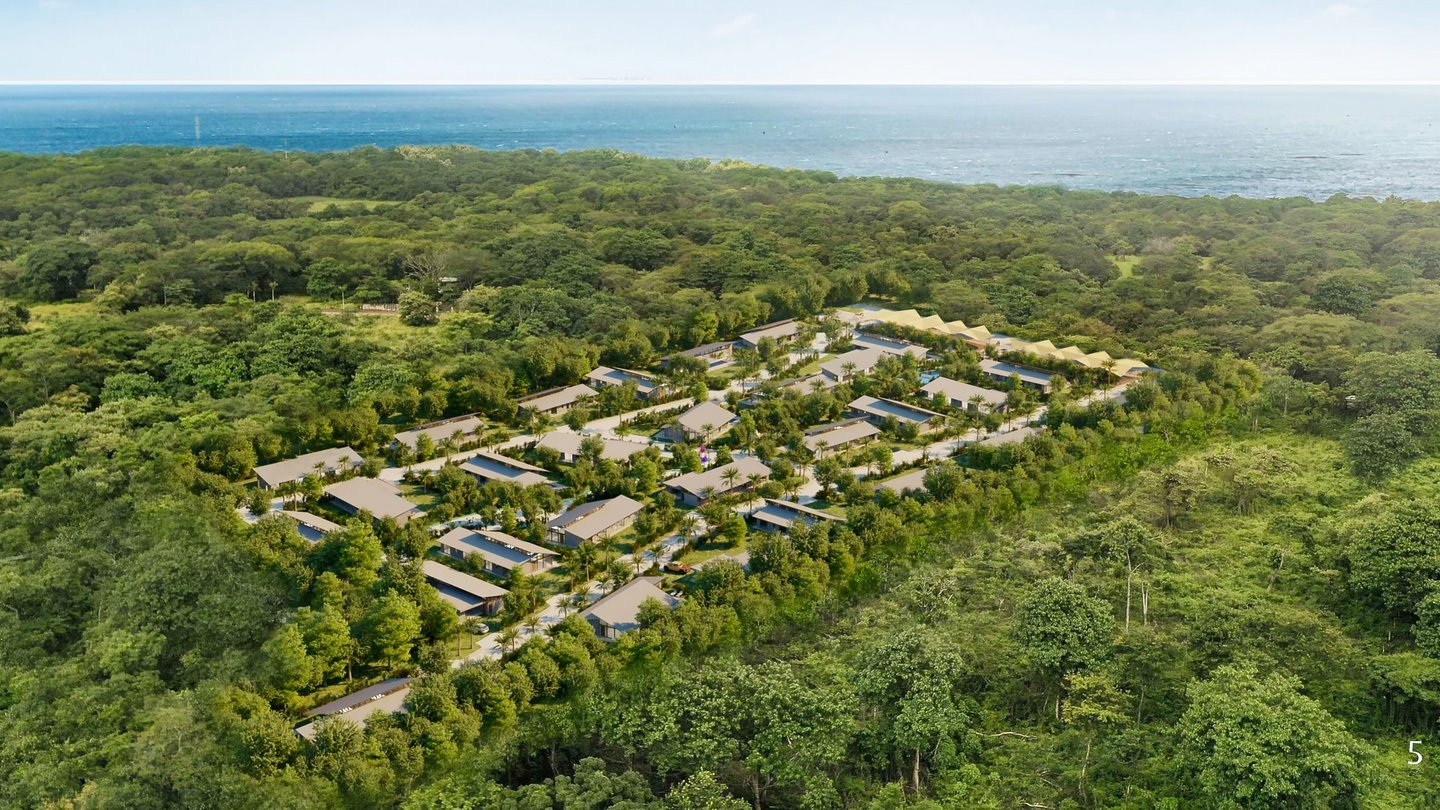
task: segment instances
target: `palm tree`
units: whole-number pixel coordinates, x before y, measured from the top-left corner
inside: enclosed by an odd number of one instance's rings
[[[644,536],[637,534],[632,543],[632,549],[631,553],[636,575],[642,570],[644,561],[644,553],[653,543],[655,538]]]
[[[685,545],[689,545],[698,534],[699,526],[699,521],[694,512],[686,512],[680,517],[678,528],[678,534],[683,538]]]
[[[518,638],[518,632],[512,625],[502,630],[497,640],[503,654],[508,654],[513,648]]]
[[[792,476],[783,481],[784,491],[789,500],[798,502],[799,492],[803,478],[798,476]]]
[[[734,489],[737,482],[740,476],[738,469],[733,466],[725,468],[721,476],[725,483],[727,492]]]

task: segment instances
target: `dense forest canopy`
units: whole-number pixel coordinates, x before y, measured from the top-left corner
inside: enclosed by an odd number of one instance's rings
[[[873,179],[618,154],[404,148],[313,154],[243,150],[113,149],[68,156],[0,155],[0,715],[0,805],[19,807],[807,808],[990,807],[1410,808],[1440,804],[1436,765],[1408,766],[1407,741],[1440,742],[1440,205],[1394,199],[1194,199]],[[422,421],[475,412],[502,431],[524,427],[518,396],[579,381],[598,364],[657,371],[662,357],[782,318],[812,318],[865,300],[1150,362],[1162,370],[1117,402],[1084,407],[1052,398],[1043,435],[1014,448],[934,466],[921,492],[902,498],[814,465],[849,521],[749,539],[750,566],[716,564],[692,576],[680,608],[644,615],[641,629],[605,644],[576,616],[500,659],[451,668],[450,653],[466,631],[417,570],[432,540],[421,528],[353,522],[313,546],[276,521],[242,522],[254,466],[343,443],[380,467],[396,432]],[[732,442],[786,471],[806,465],[788,437],[841,414],[844,399],[819,391],[747,402]],[[416,675],[405,713],[299,740],[290,729],[317,703],[391,674]],[[480,488],[447,469],[418,485],[442,510],[488,510],[511,527],[559,506],[554,492]],[[652,497],[663,463],[653,454],[619,465],[587,457],[564,472],[571,491]],[[894,364],[853,390],[889,396],[912,383],[918,368]],[[518,622],[541,598],[518,577],[506,606]],[[647,502],[656,534],[682,518],[660,495]],[[937,344],[942,371],[973,368],[963,347]],[[746,528],[716,514],[716,541],[743,541]],[[705,374],[679,367],[676,385],[705,391]],[[594,406],[608,415],[635,403],[608,392]]]

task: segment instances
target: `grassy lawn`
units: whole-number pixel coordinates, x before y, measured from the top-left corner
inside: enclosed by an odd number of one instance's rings
[[[326,197],[322,196],[302,196],[289,199],[295,201],[309,203],[308,213],[320,212],[332,205],[343,207],[354,206],[362,206],[367,210],[372,210],[382,205],[391,204],[392,201],[382,201]]]
[[[440,495],[433,491],[417,485],[405,483],[400,483],[398,486],[403,497],[427,511],[431,509],[440,502]]]
[[[76,301],[57,303],[27,305],[31,318],[27,325],[28,329],[43,328],[47,323],[78,315],[85,315],[92,314],[95,310],[93,303]]]
[[[378,340],[385,341],[397,341],[415,337],[423,333],[426,327],[414,327],[404,324],[397,316],[385,315],[374,316],[370,315],[357,315],[352,319],[355,328]]]
[[[693,550],[679,558],[677,560],[691,566],[722,555],[737,553],[745,549],[747,545],[746,540],[734,545],[727,544],[723,539],[706,539],[698,542]]]
[[[1121,279],[1131,277],[1134,273],[1135,267],[1139,260],[1139,256],[1129,255],[1117,256],[1112,259],[1119,269]]]
[[[822,354],[814,360],[795,370],[792,376],[803,377],[812,376],[820,372],[820,366],[825,362],[835,357],[835,355],[826,354]]]
[[[531,581],[535,582],[542,599],[547,600],[555,595],[568,592],[568,572],[564,565],[558,565],[550,569],[532,576]]]

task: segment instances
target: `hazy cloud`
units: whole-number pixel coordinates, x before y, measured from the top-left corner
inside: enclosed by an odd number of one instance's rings
[[[1339,2],[1333,3],[1323,8],[1320,13],[1322,17],[1330,19],[1346,19],[1354,17],[1362,13],[1363,10],[1359,7],[1348,3]]]
[[[711,27],[711,35],[717,37],[724,37],[736,35],[750,28],[756,20],[755,15],[751,13],[745,13]]]

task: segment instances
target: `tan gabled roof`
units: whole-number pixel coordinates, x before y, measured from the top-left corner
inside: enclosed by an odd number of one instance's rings
[[[526,408],[542,412],[572,405],[583,398],[598,396],[597,392],[589,386],[584,384],[578,384],[565,387],[557,388],[539,392],[517,400],[517,405],[522,408]]]
[[[737,473],[734,483],[734,489],[746,486],[750,477],[755,476],[766,478],[770,475],[771,469],[758,459],[752,456],[742,456],[725,465],[720,465],[704,471],[683,474],[670,479],[664,483],[667,488],[684,491],[697,496],[703,495],[707,488],[717,494],[724,494],[732,489],[726,482],[726,472],[732,469]]]
[[[671,608],[679,604],[679,599],[658,588],[661,577],[638,577],[623,585],[581,611],[579,615],[588,619],[593,617],[601,623],[615,629],[618,633],[638,628],[637,620],[640,607],[647,599],[654,599]]]
[[[716,430],[728,425],[738,417],[734,413],[712,401],[707,400],[695,406],[678,417],[676,421],[682,428],[695,433],[703,432],[708,424],[710,430]]]
[[[639,513],[644,508],[642,503],[623,495],[578,505],[548,522],[547,528],[561,530],[582,540],[588,540]]]
[[[258,479],[267,486],[273,487],[283,483],[299,480],[318,473],[327,474],[343,469],[360,466],[363,462],[361,455],[347,445],[313,452],[289,459],[255,467],[254,471]]]
[[[438,591],[442,599],[456,608],[459,612],[465,612],[490,599],[502,598],[509,593],[506,589],[432,560],[423,560],[422,571],[428,583]]]
[[[328,485],[323,490],[326,495],[357,510],[367,511],[376,519],[399,518],[419,511],[419,507],[404,498],[399,488],[388,482],[372,478],[358,477]]]

